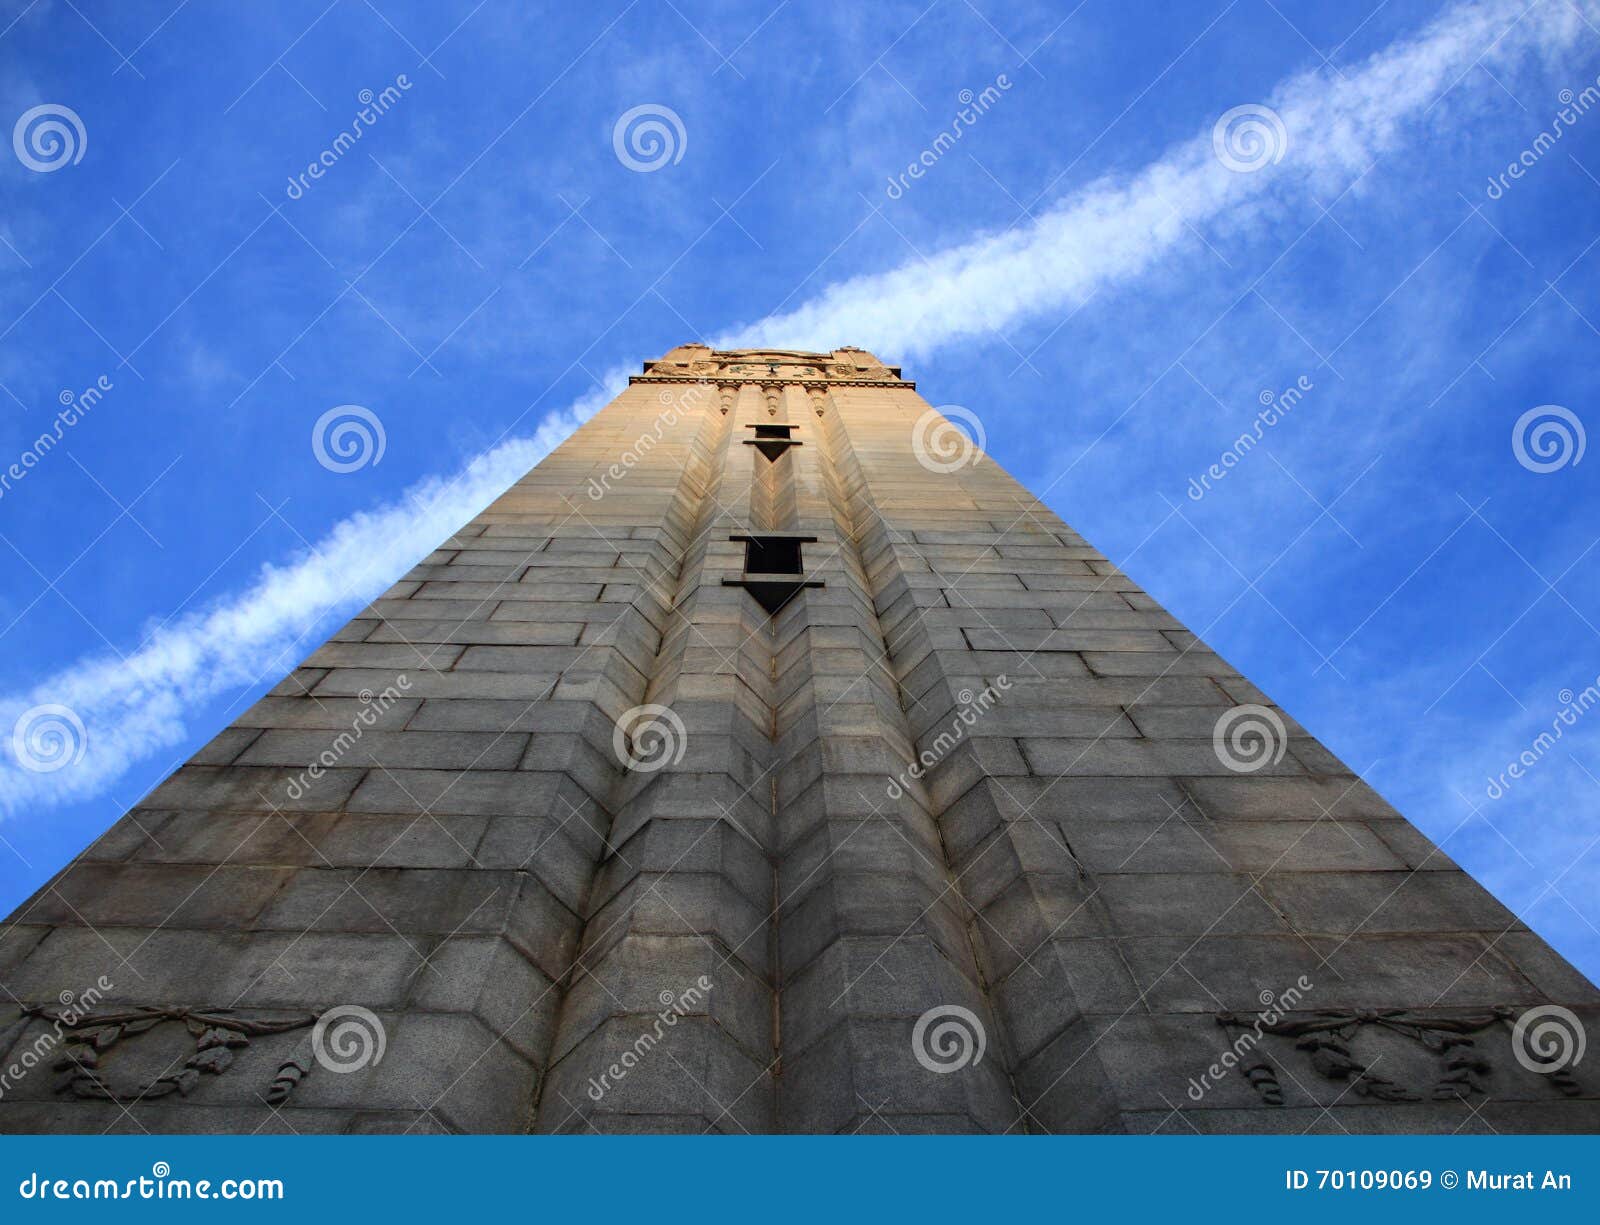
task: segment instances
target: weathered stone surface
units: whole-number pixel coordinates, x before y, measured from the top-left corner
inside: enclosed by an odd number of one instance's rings
[[[1600,1128],[1600,1085],[1592,1060],[1559,1076],[1528,1071],[1511,1052],[1511,1027],[1529,1008],[1554,1006],[1590,1030],[1600,1021],[1597,991],[1324,747],[984,455],[929,463],[928,438],[946,427],[896,371],[866,353],[721,353],[686,344],[653,363],[618,399],[332,636],[0,925],[0,1076],[26,1055],[31,1066],[0,1093],[0,1131],[1167,1132],[1579,1131]],[[90,1080],[40,1065],[69,1045],[45,1012],[70,998],[100,1014],[158,1008],[162,1024],[109,1044],[105,1084],[176,1070],[163,1095],[127,1105],[92,1099]],[[750,536],[800,537],[801,588],[772,613],[741,587]],[[315,1018],[339,1015],[377,1029],[384,1057],[340,1073],[314,1050]],[[1217,752],[1219,723],[1245,704],[1267,707],[1274,744],[1249,770]],[[289,1026],[248,1038],[174,1020],[184,1009]],[[797,447],[747,447],[754,421],[789,426]]]

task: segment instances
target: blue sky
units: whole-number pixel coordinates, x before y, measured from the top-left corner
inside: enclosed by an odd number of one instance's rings
[[[8,911],[342,621],[615,391],[620,375],[681,341],[865,347],[901,363],[933,403],[964,405],[983,421],[988,451],[1356,768],[1589,975],[1600,978],[1600,711],[1577,714],[1548,749],[1530,747],[1600,675],[1600,458],[1579,459],[1577,439],[1600,418],[1600,102],[1600,5],[1593,0],[1127,3],[746,4],[448,5],[375,0],[240,5],[12,0],[0,7],[0,116],[10,126],[41,104],[71,110],[65,158],[47,144],[0,156],[0,468],[21,458],[86,388],[110,388],[0,496],[0,911]],[[85,727],[82,759],[47,774],[21,769],[9,730],[38,705],[68,706]],[[382,423],[382,460],[341,474],[316,462],[311,433],[327,410],[353,403]],[[665,165],[641,173],[616,154],[613,126],[640,105],[678,117]],[[1262,399],[1298,385],[1303,397],[1196,499],[1190,483],[1255,427]],[[1218,119],[1237,107],[1271,111],[1265,156],[1213,139]],[[394,98],[316,180],[289,185],[355,122],[363,90]],[[1549,463],[1512,442],[1519,419],[1548,404],[1565,409]],[[888,186],[953,126],[963,135],[896,191]],[[1494,799],[1487,783],[1527,750],[1536,763]]]

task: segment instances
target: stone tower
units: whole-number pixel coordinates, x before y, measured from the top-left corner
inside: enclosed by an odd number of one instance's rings
[[[84,1131],[1408,1131],[1600,1129],[1600,1077],[1576,1056],[1599,1011],[1595,990],[1341,763],[975,447],[891,368],[868,353],[720,352],[688,344],[651,363],[612,404],[320,648],[23,906],[0,930],[0,1129]]]

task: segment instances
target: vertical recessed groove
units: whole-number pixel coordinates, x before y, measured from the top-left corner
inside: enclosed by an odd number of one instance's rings
[[[721,471],[715,459],[728,448],[728,431],[724,417],[707,413],[699,424],[689,461],[685,463],[665,521],[673,523],[681,511],[687,518],[690,533],[677,550],[671,592],[655,594],[664,610],[664,622],[657,638],[657,652],[653,666],[636,698],[648,701],[662,669],[677,603],[683,594],[709,505],[714,506]],[[552,1046],[542,1063],[532,1105],[534,1130],[559,1130],[570,1123],[570,1118],[557,1119],[546,1116],[545,1090],[556,1064],[568,1055],[560,1050],[563,1027],[569,1024],[569,999],[579,974],[591,972],[584,959],[591,948],[590,934],[595,915],[586,915],[577,948],[561,980],[561,998],[551,1028]],[[610,805],[611,819],[605,844],[613,852],[619,823],[624,807],[638,794],[629,792],[632,776],[620,767],[613,776]],[[652,593],[647,580],[633,603],[641,611],[648,609]],[[602,868],[604,859],[591,870],[591,891]],[[569,1101],[557,1108],[564,1117],[573,1110]]]
[[[778,936],[778,916],[781,886],[776,855],[771,858],[771,885],[769,918],[767,935],[773,972],[772,979],[774,985],[770,1007],[773,1057],[772,1072],[774,1083],[774,1116],[781,1117],[784,1084],[782,1078],[783,1066],[782,1019],[781,996],[783,977],[782,951]],[[769,806],[775,828],[778,818],[778,796],[776,772],[772,770],[769,774],[768,785]]]
[[[822,427],[830,466],[830,492],[850,526],[851,545],[858,548],[865,518],[883,522],[857,462],[848,435],[837,413],[831,413]],[[951,892],[971,920],[963,924],[971,968],[989,1015],[998,1017],[991,984],[984,968],[986,959],[980,947],[976,911],[962,889],[956,862],[946,839],[941,810],[930,806],[932,825]],[[1009,1051],[1010,1045],[1003,1032],[997,1045],[1003,1055],[1005,1080],[1021,1131],[1038,1131],[1023,1105]],[[897,653],[884,634],[882,654],[878,662],[902,712],[909,718],[908,702],[914,701],[896,679],[891,663]],[[849,471],[853,477],[848,484],[853,496],[840,489],[834,474]],[[905,730],[910,758],[916,755],[916,745],[908,721]],[[870,583],[874,597],[879,583]]]

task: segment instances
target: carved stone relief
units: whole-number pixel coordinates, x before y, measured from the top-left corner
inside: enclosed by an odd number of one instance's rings
[[[25,1016],[50,1022],[61,1035],[61,1052],[53,1066],[62,1076],[55,1089],[78,1098],[120,1101],[150,1100],[176,1093],[186,1097],[194,1092],[204,1076],[221,1076],[233,1064],[236,1052],[260,1038],[315,1026],[319,1014],[253,1015],[232,1010],[170,1006],[141,1006],[119,1011],[75,1013],[40,1006],[23,1008]],[[115,1054],[141,1036],[170,1025],[181,1025],[193,1042],[193,1051],[186,1058],[157,1059],[161,1069],[148,1076],[136,1071],[117,1076]],[[292,1058],[284,1060],[260,1096],[270,1105],[286,1101],[297,1084],[310,1072],[314,1061],[309,1041],[301,1041]]]
[[[724,369],[724,373],[734,376],[768,379],[788,380],[793,379],[817,379],[823,377],[821,372],[816,366],[777,362],[741,362],[728,365]]]
[[[845,380],[854,386],[873,387],[891,386],[915,390],[915,383],[902,378],[899,367],[887,367],[868,353],[846,350],[831,355],[779,350],[739,350],[723,352],[704,351],[704,356],[662,358],[648,364],[643,374],[630,377],[630,381],[663,382],[703,381],[720,384],[765,385],[802,385],[807,391]]]
[[[1215,1020],[1228,1034],[1230,1048],[1239,1055],[1239,1066],[1265,1105],[1280,1106],[1285,1102],[1277,1068],[1256,1035],[1291,1039],[1311,1070],[1327,1080],[1345,1085],[1352,1095],[1385,1102],[1412,1102],[1488,1096],[1487,1078],[1495,1068],[1477,1040],[1502,1029],[1509,1040],[1522,1009],[1500,1006],[1488,1010],[1453,1015],[1402,1010],[1355,1010],[1283,1014],[1282,1019],[1264,1023],[1258,1014],[1219,1012]],[[1368,1028],[1403,1036],[1435,1057],[1432,1083],[1398,1082],[1377,1072],[1378,1060],[1356,1050],[1358,1037]],[[1530,1071],[1539,1071],[1555,1091],[1570,1098],[1584,1093],[1569,1067],[1552,1063],[1542,1068],[1532,1061],[1515,1060]],[[1509,1050],[1504,1061],[1514,1059]]]

